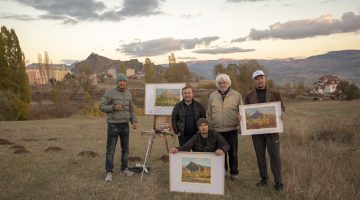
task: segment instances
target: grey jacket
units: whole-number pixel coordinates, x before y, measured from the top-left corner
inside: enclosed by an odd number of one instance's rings
[[[99,108],[101,111],[106,113],[107,122],[110,123],[129,123],[129,120],[133,125],[133,123],[138,121],[137,120],[135,113],[132,95],[128,89],[126,89],[122,90],[116,87],[112,89],[105,93],[105,94],[101,99],[100,103]],[[116,104],[121,104],[121,110],[119,111],[114,111],[113,107],[115,103]]]

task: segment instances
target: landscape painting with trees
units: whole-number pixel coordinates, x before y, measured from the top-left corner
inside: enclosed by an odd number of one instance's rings
[[[181,180],[182,182],[197,183],[205,183],[211,184],[211,159],[209,158],[197,158],[185,157],[181,159],[182,169],[182,173]]]

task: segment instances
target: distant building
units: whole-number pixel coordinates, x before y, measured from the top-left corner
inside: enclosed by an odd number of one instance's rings
[[[45,65],[35,64],[31,64],[26,67],[26,71],[29,81],[30,85],[44,84],[48,84],[51,78],[52,79],[58,81],[63,81],[67,73],[71,74],[71,69],[65,65],[63,64],[50,64],[46,67]]]
[[[135,76],[135,70],[133,69],[127,69],[126,72],[127,77],[130,77],[131,78]]]
[[[107,74],[111,75],[112,77],[112,79],[116,79],[116,75],[117,73],[115,68],[109,68],[111,69],[107,69]]]
[[[313,86],[313,90],[315,94],[324,95],[329,95],[335,92],[338,84],[341,80],[335,75],[327,75],[322,77],[317,81],[315,82]]]

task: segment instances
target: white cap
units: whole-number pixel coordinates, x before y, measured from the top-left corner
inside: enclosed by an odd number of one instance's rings
[[[263,76],[266,74],[261,70],[256,70],[252,75],[252,79],[255,79],[256,77],[262,75]]]

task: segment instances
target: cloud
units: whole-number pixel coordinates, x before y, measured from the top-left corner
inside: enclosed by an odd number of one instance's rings
[[[160,2],[165,0],[124,0],[123,7],[123,8],[120,12],[122,15],[127,16],[143,16],[154,15],[162,13],[158,8],[160,7]]]
[[[236,47],[223,48],[219,47],[218,48],[206,49],[199,50],[193,51],[194,53],[205,54],[225,54],[232,53],[247,52],[256,51],[253,49],[244,49]]]
[[[153,56],[162,55],[174,51],[185,49],[192,49],[199,45],[208,46],[212,42],[220,38],[217,36],[213,36],[209,37],[189,39],[180,39],[168,38],[154,39],[154,40],[134,42],[127,44],[122,45],[117,51],[120,51],[128,55],[138,56],[140,57],[149,56]]]
[[[229,2],[236,2],[234,3],[243,2],[251,2],[264,1],[269,1],[267,0],[226,0]]]
[[[177,59],[184,60],[194,60],[198,58],[196,57],[177,57]]]
[[[127,17],[144,16],[154,15],[162,13],[159,9],[161,2],[165,0],[124,0],[123,2],[122,9],[118,10],[113,9],[109,9],[104,3],[97,0],[13,0],[23,5],[29,6],[37,10],[46,12],[40,16],[39,15],[39,19],[62,20],[64,24],[74,24],[83,21],[116,21],[123,20]],[[15,15],[13,15],[12,19],[23,20],[27,20],[26,18],[22,18]]]
[[[23,21],[28,21],[37,20],[37,18],[34,18],[28,15],[18,14],[9,14],[3,13],[5,14],[1,14],[0,18],[5,19],[13,19]]]
[[[236,39],[231,40],[232,44],[234,42],[243,42],[247,40],[249,38],[245,37],[241,37]]]
[[[335,19],[330,15],[324,15],[319,17],[315,19],[295,20],[290,21],[283,23],[276,23],[272,25],[266,30],[260,30],[252,29],[248,37],[251,40],[259,40],[271,38],[286,39],[297,39],[304,38],[313,37],[321,35],[328,35],[338,33],[342,33],[355,32],[360,30],[360,15],[356,15],[352,12],[347,12],[342,15],[341,19]]]

